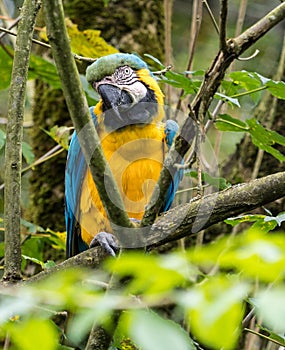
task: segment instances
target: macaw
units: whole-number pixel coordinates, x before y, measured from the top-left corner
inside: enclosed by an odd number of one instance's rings
[[[177,123],[172,120],[162,123],[164,115],[164,96],[156,80],[145,62],[135,54],[118,53],[99,58],[87,68],[86,75],[88,81],[94,89],[99,93],[100,99],[96,106],[90,107],[90,112],[99,136],[104,154],[109,164],[116,181],[129,217],[135,221],[140,221],[143,215],[144,209],[150,198],[160,173],[167,150],[171,145],[178,129]],[[107,216],[81,149],[76,132],[74,132],[70,144],[67,160],[65,176],[65,210],[67,237],[67,257],[71,257],[89,248],[96,240],[107,249],[112,243],[106,241],[104,236],[106,232],[112,235],[112,228]],[[172,203],[174,196],[182,177],[181,171],[177,171],[169,188],[162,211],[168,210]],[[114,250],[110,249],[111,255]]]

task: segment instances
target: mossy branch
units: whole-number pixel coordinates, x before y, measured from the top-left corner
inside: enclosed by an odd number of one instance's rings
[[[225,75],[227,69],[234,60],[238,58],[241,54],[281,21],[285,18],[285,3],[283,2],[252,26],[235,38],[227,40],[225,45],[221,48],[205,75],[204,79],[198,92],[190,106],[190,110],[189,115],[182,127],[180,133],[176,138],[174,144],[167,156],[161,173],[153,194],[144,214],[144,216],[141,222],[141,226],[151,226],[162,207],[169,185],[172,180],[172,175],[175,170],[174,164],[180,163],[180,159],[186,154],[192,144],[196,131],[195,120],[203,124],[205,120],[207,111],[220,84]]]
[[[8,110],[8,119],[6,133],[7,137],[6,141],[5,156],[5,205],[4,209],[5,239],[5,263],[4,280],[9,282],[18,281],[21,277],[21,258],[20,235],[20,222],[21,210],[20,206],[21,190],[22,145],[24,107],[27,77],[32,40],[36,16],[40,8],[41,0],[26,0],[23,5],[21,12],[21,18],[18,28],[18,34],[14,56],[11,83],[9,95]]]
[[[274,174],[245,183],[234,186],[226,190],[209,195],[203,198],[194,200],[187,204],[176,207],[159,217],[148,232],[147,236],[139,235],[139,228],[133,228],[134,231],[132,235],[134,246],[145,246],[151,249],[179,239],[185,237],[189,237],[196,234],[201,230],[205,229],[216,223],[221,222],[230,217],[236,216],[262,206],[279,199],[285,196],[285,171]],[[54,273],[61,270],[78,266],[94,268],[98,267],[102,261],[106,258],[106,253],[102,247],[95,247],[68,259],[54,267],[40,273],[30,278],[27,283],[41,280]]]
[[[90,116],[88,105],[82,88],[79,76],[71,50],[65,25],[62,1],[58,0],[46,0],[44,3],[44,12],[47,29],[47,35],[51,46],[52,52],[58,71],[61,80],[63,92],[66,100],[69,112],[77,133],[86,161],[89,166],[91,173],[101,199],[110,221],[113,225],[113,230],[119,239],[124,233],[124,227],[130,228],[133,226],[128,217],[124,209],[124,205],[120,194],[108,163],[107,163],[100,145],[100,140]],[[112,198],[109,197],[108,193],[112,193]]]

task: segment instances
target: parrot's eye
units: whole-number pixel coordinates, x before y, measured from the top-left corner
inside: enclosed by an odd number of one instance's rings
[[[131,73],[131,69],[129,67],[125,67],[123,72],[125,76],[129,76]]]
[[[135,77],[135,74],[133,70],[128,66],[123,66],[121,67],[120,67],[114,72],[113,76],[117,83],[124,83],[124,82],[129,80],[130,78]]]

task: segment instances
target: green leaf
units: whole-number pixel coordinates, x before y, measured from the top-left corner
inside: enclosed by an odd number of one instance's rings
[[[219,98],[218,99],[227,101],[231,103],[231,104],[236,106],[240,108],[241,107],[239,102],[237,98],[234,98],[221,93],[216,92],[218,93],[215,94],[215,98]]]
[[[46,264],[45,262],[44,264],[44,268],[47,269],[51,268],[52,267],[56,266],[56,263],[55,262],[51,260],[47,260]]]
[[[39,56],[34,55],[32,54],[30,58],[30,63],[28,77],[30,79],[35,79],[40,77],[41,79],[47,83],[52,87],[55,89],[59,89],[61,88],[61,84],[56,67],[54,64],[46,60]]]
[[[5,243],[4,242],[0,242],[0,257],[4,257],[5,253]]]
[[[32,148],[29,144],[24,141],[22,143],[22,152],[25,159],[28,164],[32,164],[34,162],[35,158],[35,156],[32,150]]]
[[[246,214],[248,215],[243,215],[231,218],[224,220],[224,222],[231,225],[231,226],[235,226],[241,223],[248,222],[255,222],[258,220],[263,220],[265,216],[261,214],[256,214],[254,215],[250,214]]]
[[[268,283],[282,280],[285,275],[285,238],[283,234],[268,234],[261,230],[252,228],[245,233],[235,237],[225,237],[217,241],[213,244],[201,247],[196,247],[188,252],[189,262],[198,264],[204,267],[219,266],[224,269],[229,270],[233,270],[248,278],[253,279],[257,278],[259,280]]]
[[[90,105],[95,105],[99,100],[99,96],[97,92],[93,89],[87,81],[85,75],[80,74],[80,78],[83,88],[84,92],[85,91],[89,106]]]
[[[253,302],[255,306],[257,315],[262,319],[263,324],[272,329],[277,333],[284,334],[285,330],[285,325],[284,321],[285,317],[285,289],[284,285],[280,286],[273,286],[269,289],[263,290],[257,293],[256,297],[254,298]]]
[[[44,270],[45,267],[45,263],[42,261],[36,258],[32,257],[22,254],[22,256],[25,260],[29,260],[36,264],[40,265]]]
[[[22,253],[25,257],[22,261],[22,269],[24,269],[26,265],[27,260],[28,260],[32,261],[31,259],[28,259],[28,257],[32,257],[38,261],[33,261],[35,263],[39,265],[43,268],[44,268],[43,261],[43,254],[44,242],[41,237],[39,238],[35,235],[25,240],[21,247],[22,249]]]
[[[266,85],[268,89],[268,90],[271,94],[279,99],[285,99],[285,83],[282,81],[278,81],[278,82],[270,80],[270,81],[267,82]]]
[[[153,312],[140,310],[136,311],[130,312],[128,316],[129,320],[126,321],[129,325],[128,329],[130,338],[140,347],[145,350],[171,350],[175,349],[184,350],[195,350],[196,348],[193,342],[185,331],[177,323],[162,318]]]
[[[219,114],[219,117],[216,119],[215,124],[218,130],[223,131],[227,131],[244,132],[248,131],[248,127],[246,123],[238,119],[234,118],[227,114]]]
[[[219,190],[223,190],[230,187],[231,185],[232,184],[225,179],[226,178],[218,177],[214,177],[208,174],[209,173],[202,172],[202,181],[214,187]],[[197,171],[191,171],[185,174],[186,176],[189,175],[197,179],[198,175]]]
[[[54,88],[61,88],[61,84],[55,65],[46,60],[41,57],[32,54],[30,58],[30,63],[29,68],[28,79],[42,78],[43,80]],[[10,85],[11,73],[12,69],[13,59],[4,51],[2,47],[0,47],[0,59],[1,73],[0,86],[0,90],[8,88]]]
[[[50,131],[43,129],[45,133],[49,135],[52,139],[62,146],[65,150],[68,150],[69,145],[69,141],[70,131],[74,129],[70,127],[62,126],[59,127],[56,125],[50,129]]]
[[[9,56],[0,45],[0,61],[1,73],[0,86],[0,90],[2,90],[7,89],[10,85],[11,74],[13,61],[12,57]]]
[[[225,276],[215,276],[206,280],[185,295],[182,304],[188,308],[188,320],[192,334],[199,340],[205,344],[210,346],[211,349],[234,349],[240,334],[240,327],[244,312],[243,300],[247,293],[248,289],[247,285],[234,279],[229,279]]]
[[[183,89],[184,91],[184,96],[188,94],[193,94],[197,92],[198,88],[201,83],[201,81],[195,81],[187,77],[183,74],[170,71],[168,71],[162,76],[161,81],[161,82],[166,83],[177,88]]]
[[[285,212],[281,212],[283,213],[279,213],[276,217],[272,216],[266,216],[264,219],[264,221],[268,222],[271,221],[275,221],[279,227],[280,225],[281,227],[282,222],[284,222],[285,220]]]
[[[12,342],[16,345],[18,350],[57,350],[58,336],[55,325],[49,320],[32,318],[19,323],[14,322],[9,324],[9,335],[11,336]]]
[[[117,259],[110,259],[106,261],[106,265],[109,270],[118,274],[121,276],[133,276],[128,287],[130,293],[135,294],[142,293],[155,295],[160,293],[167,292],[175,286],[176,287],[182,284],[185,280],[184,274],[189,275],[189,269],[185,270],[185,260],[177,254],[174,254],[170,257],[160,257],[147,255],[139,253],[124,253]]]
[[[252,230],[262,231],[262,232],[266,233],[272,230],[283,221],[282,216],[280,218],[262,215],[261,214],[257,214],[255,215],[244,215],[232,218],[229,218],[225,220],[226,223],[235,226],[238,224],[246,222],[254,222],[254,223],[251,227]]]
[[[260,325],[257,326],[261,329],[261,330],[266,332],[267,333],[268,333],[267,337],[270,339],[279,343],[279,345],[284,346],[285,346],[285,337],[278,334],[267,328]]]
[[[0,129],[0,150],[5,146],[6,140],[6,135],[4,131]]]
[[[242,70],[244,71],[235,71],[229,74],[229,77],[233,80],[234,84],[238,85],[248,91],[253,90],[261,86],[262,82],[260,78],[260,75],[254,72],[250,72],[246,71]]]
[[[46,231],[49,235],[48,234],[47,239],[51,245],[53,249],[57,249],[64,250],[66,249],[66,232],[54,231],[48,228]]]
[[[161,62],[160,60],[153,56],[149,54],[144,54],[144,56],[149,58],[160,66],[161,68],[165,68],[165,67]]]
[[[21,219],[21,225],[23,225],[27,230],[28,228],[28,233],[34,233],[41,232],[45,232],[44,228],[43,228],[40,226],[32,223],[23,219]]]
[[[224,131],[247,132],[251,135],[252,142],[259,148],[269,153],[273,156],[280,161],[285,161],[285,155],[275,148],[273,147],[276,143],[285,147],[285,137],[275,131],[269,130],[265,128],[254,118],[248,119],[244,122],[232,117],[227,114],[222,114],[216,119],[215,124],[218,130]]]
[[[285,137],[277,133],[277,132],[265,129],[255,118],[250,118],[246,122],[249,127],[249,132],[252,138],[252,142],[258,147],[271,154],[277,159],[281,161],[285,161],[285,156],[281,152],[271,146],[278,144],[285,146]]]

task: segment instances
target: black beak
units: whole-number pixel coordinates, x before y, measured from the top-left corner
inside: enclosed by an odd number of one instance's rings
[[[103,101],[104,107],[105,110],[112,109],[116,110],[118,107],[123,106],[125,105],[126,107],[132,103],[132,100],[130,95],[125,91],[113,85],[109,84],[103,84],[98,86],[98,93],[99,93]]]
[[[125,91],[113,85],[109,84],[103,84],[98,86],[97,90],[101,97],[103,101],[104,123],[105,125],[113,130],[117,130],[129,124],[128,117],[127,118],[128,111],[132,104],[132,99],[130,95]]]

